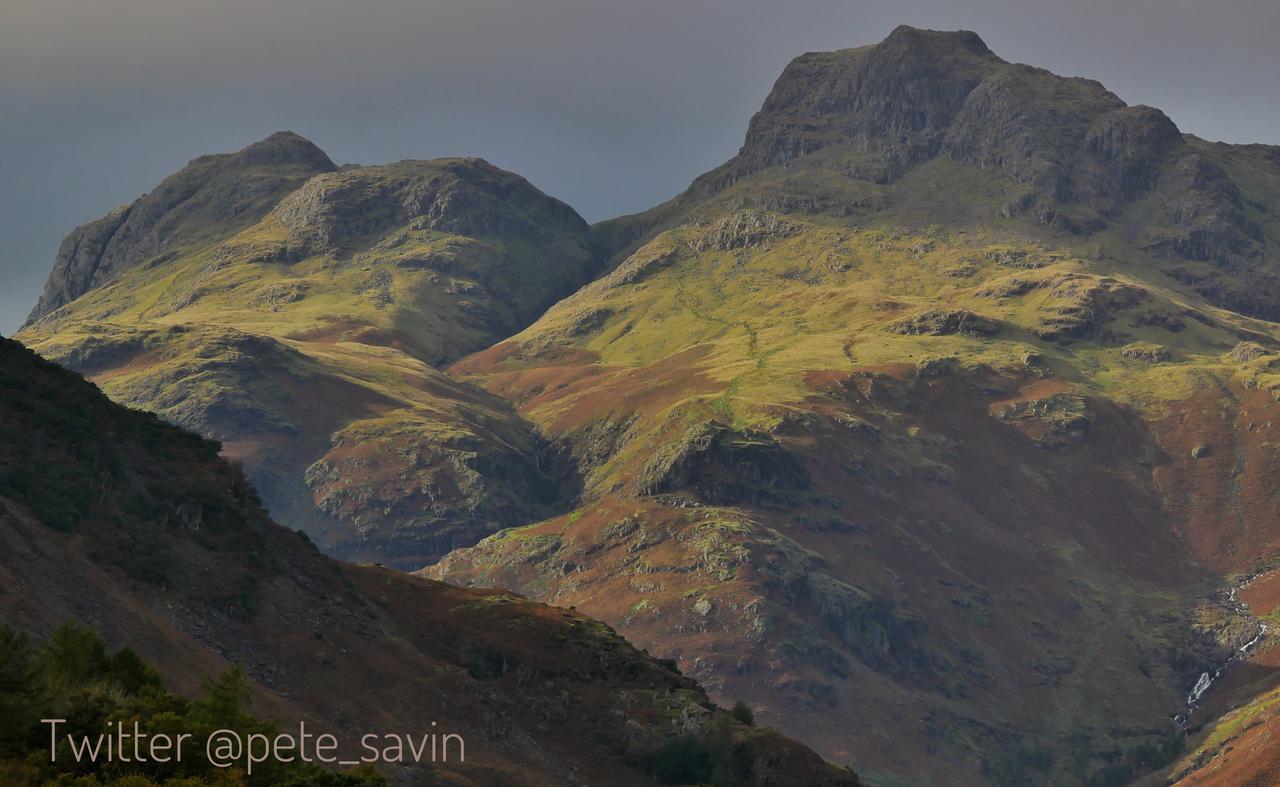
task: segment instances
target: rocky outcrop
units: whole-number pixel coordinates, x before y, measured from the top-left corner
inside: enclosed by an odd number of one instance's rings
[[[108,246],[132,210],[132,204],[117,207],[100,219],[77,227],[60,244],[52,271],[47,281],[43,292],[27,319],[28,324],[64,305],[95,286],[102,272],[102,263]]]
[[[1109,277],[1096,277],[1067,274],[1044,280],[1050,295],[1039,308],[1040,324],[1036,331],[1037,335],[1046,340],[1063,341],[1088,337],[1101,340],[1112,339],[1107,333],[1107,326],[1117,315],[1138,305],[1150,298],[1148,291]]]
[[[499,169],[480,158],[400,162],[392,165],[348,168],[312,180],[282,202],[273,213],[286,229],[290,256],[297,257],[344,248],[362,239],[402,226],[463,235],[546,240],[560,233],[585,233],[587,225],[569,206],[542,193],[520,177]]]
[[[333,435],[329,450],[306,470],[305,479],[318,509],[342,525],[342,532],[326,542],[327,551],[338,557],[362,560],[375,558],[409,571],[431,563],[454,549],[469,546],[513,523],[535,521],[556,512],[554,506],[572,486],[565,463],[558,462],[533,431],[512,416],[507,424],[486,424],[501,433],[489,433],[481,423],[454,424],[447,432],[429,418],[408,412],[392,416],[353,422]]]
[[[1255,342],[1243,341],[1238,343],[1232,348],[1231,357],[1235,360],[1242,363],[1247,363],[1263,357],[1272,352]]]
[[[808,486],[808,479],[798,461],[768,434],[737,430],[714,421],[697,425],[686,432],[679,442],[652,460],[637,482],[638,492],[648,495],[677,490],[691,490],[704,502],[712,504],[765,504],[782,500]]]
[[[1073,171],[1092,117],[1124,107],[1123,102],[1092,80],[1063,78],[1029,66],[1003,64],[993,70],[969,96],[954,125],[948,131],[944,153],[951,158],[984,167],[999,168],[1016,181],[1033,189],[1035,201],[1053,203],[1073,198]]]
[[[1043,399],[1023,400],[1001,403],[993,407],[993,413],[996,417],[1017,427],[1033,440],[1036,446],[1043,449],[1064,449],[1080,445],[1088,439],[1094,421],[1089,412],[1087,400],[1081,396],[1070,394],[1058,394]]]
[[[1153,365],[1167,362],[1172,359],[1172,355],[1168,348],[1160,344],[1145,342],[1136,342],[1124,346],[1121,350],[1123,356],[1130,359]]]
[[[1249,195],[1224,163],[1238,158],[1239,151],[1229,146],[1209,146],[1197,140],[1195,147],[1179,152],[1161,172],[1153,198],[1158,209],[1157,220],[1142,228],[1139,239],[1151,253],[1164,260],[1168,273],[1215,304],[1248,315],[1274,321],[1280,319],[1280,275],[1275,264],[1278,239],[1259,222],[1258,217],[1274,216],[1280,209],[1274,194],[1255,192]],[[1252,160],[1244,166],[1265,171],[1266,163]],[[1273,178],[1280,172],[1280,166],[1266,174]]]
[[[888,327],[889,332],[904,335],[927,335],[936,336],[959,335],[975,337],[993,335],[999,331],[999,323],[965,309],[934,309],[891,323]]]
[[[795,235],[800,229],[798,224],[767,213],[746,211],[732,214],[719,221],[697,241],[697,248],[704,251],[724,251],[759,247],[767,243]]]
[[[1122,202],[1134,200],[1156,186],[1167,155],[1183,143],[1183,136],[1173,122],[1159,110],[1145,105],[1116,109],[1098,116],[1090,125],[1085,134],[1085,147],[1088,155],[1083,166],[1082,192],[1100,201],[1111,199]]]
[[[62,242],[43,293],[28,319],[28,325],[116,276],[124,270],[194,241],[227,236],[258,221],[283,197],[312,176],[336,169],[332,161],[314,144],[291,132],[279,132],[234,154],[201,156],[160,183],[155,189],[129,205],[118,207],[101,219],[77,228]]]

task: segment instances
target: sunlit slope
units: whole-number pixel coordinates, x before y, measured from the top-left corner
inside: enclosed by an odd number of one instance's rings
[[[679,226],[658,233],[604,277],[558,304],[526,332],[454,365],[454,372],[516,402],[532,420],[558,436],[601,431],[601,422],[619,426],[617,451],[592,465],[587,488],[596,494],[636,489],[653,441],[670,441],[694,424],[714,420],[738,430],[778,430],[808,407],[818,379],[856,370],[916,367],[913,377],[1000,374],[1022,382],[1043,405],[993,408],[992,420],[1021,426],[1045,445],[1074,419],[1087,424],[1087,399],[1107,400],[1156,422],[1205,392],[1258,401],[1262,412],[1280,388],[1276,325],[1218,308],[1166,276],[1146,252],[1108,234],[1083,238],[1018,221],[977,221],[1008,187],[1000,176],[943,160],[919,167],[891,186],[854,185],[834,193],[825,156],[808,167],[787,170],[784,185],[848,204],[869,187],[884,207],[849,216],[773,212],[741,207],[780,174],[762,173],[730,188],[689,215]],[[1208,546],[1198,557],[1208,563],[1229,566],[1232,555]],[[961,205],[948,205],[929,192],[966,195]],[[1253,551],[1270,550],[1276,533],[1263,533]]]

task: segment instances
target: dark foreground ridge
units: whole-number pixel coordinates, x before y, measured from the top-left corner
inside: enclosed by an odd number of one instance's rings
[[[736,784],[855,785],[858,779],[774,732],[746,725],[714,707],[695,683],[629,646],[608,627],[567,610],[553,609],[496,591],[467,591],[373,567],[346,565],[321,556],[304,536],[271,523],[239,470],[217,457],[219,445],[108,401],[90,384],[7,339],[0,341],[0,614],[5,622],[44,640],[68,620],[101,631],[112,646],[127,645],[156,665],[180,691],[193,692],[201,679],[236,663],[248,675],[260,714],[295,725],[299,719],[352,740],[386,730],[428,730],[432,722],[466,738],[466,762],[386,771],[393,782],[457,784],[655,784],[666,774],[712,767]]]

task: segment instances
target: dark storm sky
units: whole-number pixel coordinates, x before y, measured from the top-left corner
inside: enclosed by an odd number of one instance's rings
[[[522,174],[593,221],[648,207],[679,192],[693,177],[735,153],[749,120],[787,60],[801,52],[873,44],[900,23],[939,29],[974,29],[1004,58],[1098,79],[1130,103],[1148,103],[1164,109],[1182,129],[1214,140],[1280,143],[1280,5],[1276,0],[775,0],[72,0],[0,0],[0,282],[0,334],[14,331],[36,299],[60,239],[71,228],[137,196],[197,154],[235,150],[275,130],[290,128],[312,139],[339,162],[371,163],[446,155],[477,155]]]

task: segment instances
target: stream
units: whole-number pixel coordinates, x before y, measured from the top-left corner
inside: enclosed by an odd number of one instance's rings
[[[1216,668],[1202,672],[1197,681],[1186,698],[1186,711],[1175,719],[1181,727],[1185,728],[1201,700],[1209,690],[1226,672],[1231,665],[1245,658],[1265,637],[1269,630],[1269,626],[1257,618],[1247,604],[1239,600],[1237,593],[1269,571],[1259,571],[1252,574],[1231,589],[1227,597],[1229,608],[1236,613],[1244,616],[1258,626],[1258,632],[1252,639],[1232,652],[1225,661]]]

